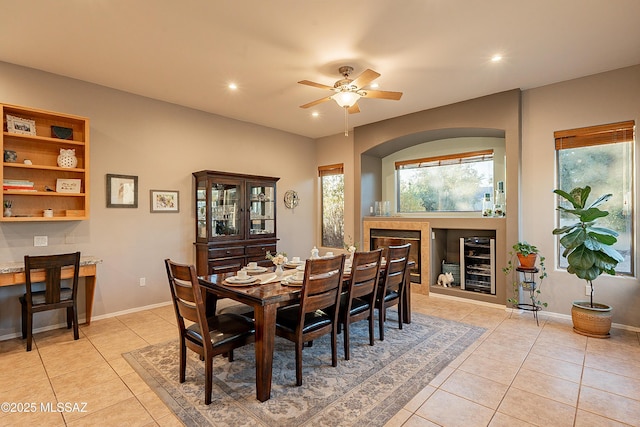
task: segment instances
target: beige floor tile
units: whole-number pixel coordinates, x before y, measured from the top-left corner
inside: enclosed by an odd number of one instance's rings
[[[107,362],[103,360],[101,363],[91,366],[68,372],[54,377],[50,377],[51,384],[53,388],[58,396],[78,393],[78,391],[101,383],[119,378],[115,372]]]
[[[38,351],[33,350],[27,353],[23,348],[22,351],[14,352],[3,354],[0,359],[0,394],[8,390],[28,385],[35,382],[48,381],[47,374]]]
[[[181,427],[185,425],[174,415],[172,414],[161,418],[157,420],[157,425],[161,427]]]
[[[111,318],[103,319],[96,321],[92,321],[91,325],[80,325],[80,329],[86,336],[90,338],[98,335],[103,334],[117,333],[117,331],[125,331],[130,329],[116,317]]]
[[[568,405],[525,391],[514,388],[510,388],[506,394],[503,401],[498,408],[498,412],[502,413],[535,425],[560,427],[565,426],[572,426],[575,414],[575,406]]]
[[[131,391],[134,395],[138,396],[137,395],[151,391],[150,387],[147,384],[136,372],[133,372],[120,377]]]
[[[405,422],[411,417],[413,416],[413,411],[408,410],[402,409],[392,417],[383,427],[397,427],[406,426]]]
[[[416,415],[440,425],[453,427],[458,426],[464,427],[481,426],[487,426],[493,415],[494,411],[486,407],[438,389],[416,412]]]
[[[70,422],[96,413],[104,409],[112,406],[118,403],[134,397],[132,393],[120,378],[112,380],[90,384],[82,388],[74,390],[66,390],[62,393],[57,393],[59,401],[76,403],[85,402],[87,411],[86,413],[80,413],[74,412],[65,414],[65,421]]]
[[[580,395],[578,403],[578,408],[585,411],[597,414],[610,419],[632,425],[640,425],[640,403],[636,400],[584,386],[580,389]]]
[[[33,334],[33,344],[36,345],[40,349],[44,349],[50,346],[65,343],[71,343],[85,339],[85,335],[80,328],[79,333],[79,339],[74,341],[73,329],[67,329],[66,326],[46,331]]]
[[[540,334],[538,340],[539,342],[554,345],[560,345],[568,347],[572,347],[583,351],[586,349],[587,341],[587,337],[576,333],[573,333],[571,328],[567,325],[554,323],[546,323]]]
[[[406,427],[435,427],[440,425],[435,423],[434,423],[421,417],[417,415],[411,415],[407,421],[401,426]]]
[[[576,414],[575,427],[624,427],[630,425],[607,418],[588,412],[579,409]]]
[[[584,363],[585,353],[584,351],[571,347],[561,345],[542,341],[540,342],[536,341],[530,352],[533,353],[581,365]]]
[[[150,414],[146,410],[136,398],[130,398],[113,405],[97,411],[75,420],[68,423],[68,427],[77,426],[132,426],[130,427],[140,426],[153,425],[154,421]]]
[[[516,376],[511,388],[516,388],[528,392],[575,407],[577,403],[579,391],[579,385],[578,383],[526,369],[521,369]]]
[[[519,419],[510,416],[499,412],[496,412],[493,417],[488,427],[523,427],[534,426],[534,424],[531,424]]]
[[[127,361],[122,357],[118,358],[112,359],[108,361],[109,364],[116,373],[121,377],[128,374],[135,372],[135,371]]]
[[[495,410],[500,403],[508,388],[508,385],[503,384],[469,373],[457,369],[440,387],[440,389]]]
[[[17,412],[0,415],[0,424],[4,427],[18,427],[22,426],[29,427],[37,426],[58,427],[64,427],[65,423],[61,413],[50,411],[45,411],[37,410],[39,411],[26,413],[22,412],[18,413]]]
[[[136,396],[139,401],[152,416],[155,420],[159,420],[173,413],[158,396],[154,391],[150,390]]]
[[[437,376],[433,378],[429,384],[431,386],[436,388],[440,386],[455,370],[455,369],[450,366],[447,366],[440,371]]]
[[[107,361],[120,358],[122,354],[130,351],[148,346],[147,342],[132,331],[128,330],[112,334],[103,334],[91,338],[91,341]]]
[[[404,407],[404,409],[409,411],[414,412],[435,392],[436,388],[432,386],[427,386],[409,401]]]
[[[616,394],[637,400],[640,407],[640,379],[636,379],[588,367],[584,367],[582,385]]]
[[[48,375],[52,377],[58,376],[62,374],[90,366],[98,365],[104,363],[104,359],[101,355],[88,339],[61,343],[47,346],[39,351],[44,365]]]
[[[557,377],[562,379],[579,383],[582,375],[582,365],[572,363],[533,353],[530,353],[525,360],[521,368]]]
[[[489,356],[481,355],[474,353],[462,363],[458,369],[498,382],[505,385],[509,385],[519,370],[521,363],[518,356],[517,360],[510,362],[502,360],[497,360]]]
[[[477,347],[473,354],[479,356],[484,357],[509,364],[516,364],[520,365],[525,359],[528,353],[528,349],[523,349],[516,346],[509,346],[506,341],[492,339],[493,334]]]
[[[607,354],[601,353],[587,352],[585,362],[585,366],[633,378],[640,379],[640,363],[638,364]],[[640,349],[634,351],[640,352]]]

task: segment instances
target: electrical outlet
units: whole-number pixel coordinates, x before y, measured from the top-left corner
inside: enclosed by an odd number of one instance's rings
[[[143,287],[146,286],[146,278],[140,278],[139,281],[139,286]]]
[[[39,247],[44,247],[48,246],[48,237],[46,236],[34,236],[34,246]]]
[[[585,294],[586,296],[590,296],[591,292],[591,286],[587,284],[586,286],[585,284]]]

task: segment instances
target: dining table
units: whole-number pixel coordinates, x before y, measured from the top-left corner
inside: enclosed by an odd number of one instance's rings
[[[247,284],[240,284],[232,283],[228,280],[237,274],[233,272],[207,275],[198,277],[200,286],[215,298],[206,298],[208,314],[215,309],[215,302],[220,298],[228,298],[252,307],[254,312],[255,330],[256,397],[261,403],[270,399],[272,378],[273,360],[276,332],[276,317],[278,308],[298,303],[300,299],[301,286],[290,286],[285,279],[296,271],[295,266],[291,268],[285,268],[283,276],[276,276],[272,268],[255,275],[257,281]],[[410,323],[411,319],[410,308],[410,285],[409,274],[406,274],[405,297],[403,301],[404,309],[403,323]],[[345,270],[343,286],[350,280],[350,274]]]

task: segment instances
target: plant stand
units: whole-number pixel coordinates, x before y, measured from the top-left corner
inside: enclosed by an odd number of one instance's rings
[[[518,303],[517,306],[520,309],[533,312],[534,317],[536,321],[537,326],[539,326],[539,322],[537,312],[541,310],[542,307],[538,304],[536,302],[535,294],[537,287],[535,280],[536,275],[539,271],[537,267],[529,268],[519,266],[515,269],[523,275],[523,279],[519,284],[519,296],[518,301],[523,301],[525,297],[525,293],[528,292],[531,303],[530,304],[524,303]]]

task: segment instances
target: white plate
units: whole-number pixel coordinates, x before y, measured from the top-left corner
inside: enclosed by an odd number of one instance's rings
[[[296,270],[301,271],[305,271],[305,267],[307,266],[303,265],[299,265],[301,266],[297,266],[296,269]]]
[[[295,268],[299,266],[303,266],[305,265],[305,261],[295,262],[295,263],[290,261],[284,264],[284,266],[288,268]]]
[[[265,267],[259,266],[254,268],[244,267],[244,270],[248,272],[249,273],[262,273],[267,271],[268,269]]]
[[[303,283],[303,280],[296,280],[293,276],[289,276],[284,279],[283,279],[281,283],[284,285],[289,286],[294,286],[301,287]]]
[[[233,276],[225,279],[225,281],[229,284],[237,284],[235,285],[249,284],[254,282],[257,281],[257,277],[253,277],[241,278],[237,276]]]

